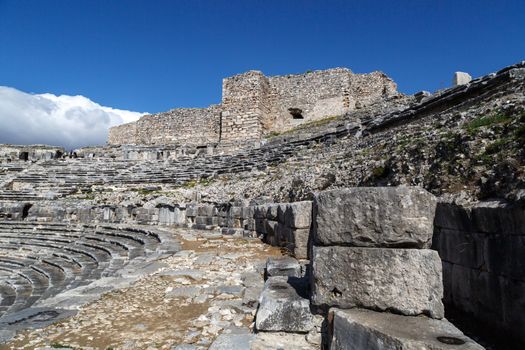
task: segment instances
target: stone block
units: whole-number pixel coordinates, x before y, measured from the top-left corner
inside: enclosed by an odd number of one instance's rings
[[[241,218],[242,214],[242,209],[243,208],[234,206],[230,208],[230,215],[235,218]]]
[[[462,332],[449,322],[445,320],[437,320],[425,317],[404,316],[361,309],[346,310],[332,309],[329,316],[333,335],[331,341],[330,350],[385,350],[396,349],[417,350],[421,349],[444,350],[452,349],[465,350],[480,350],[485,349],[466,336]]]
[[[274,221],[276,221],[278,220],[278,216],[279,204],[271,204],[267,206],[267,210],[266,215],[267,219]]]
[[[269,277],[284,276],[297,277],[301,277],[301,266],[297,260],[291,257],[271,257],[267,259],[266,270],[266,275]]]
[[[484,243],[486,235],[480,234],[472,234],[468,232],[464,232],[441,228],[443,229],[436,229],[433,240],[432,248],[438,251],[442,260],[456,264],[460,264],[466,266],[474,268],[480,268],[484,263]]]
[[[275,235],[279,246],[286,246],[286,244],[292,241],[293,237],[292,233],[292,229],[285,225],[280,223],[276,223],[278,224],[275,227]]]
[[[255,340],[255,335],[250,333],[244,334],[229,334],[223,333],[216,338],[213,342],[209,348],[209,350],[243,350],[250,349],[251,343]]]
[[[425,314],[438,319],[443,318],[444,308],[441,300],[443,296],[442,275],[441,261],[437,252],[430,250],[347,247],[313,247],[312,266],[312,303],[321,306],[336,306],[344,308],[361,307],[379,310],[391,310],[406,315],[414,315]]]
[[[217,212],[216,208],[212,205],[199,205],[197,209],[197,214],[200,216],[214,216]]]
[[[256,329],[260,331],[289,332],[308,333],[315,325],[315,319],[310,311],[310,301],[300,294],[304,294],[298,290],[303,286],[292,284],[287,277],[271,277],[266,281],[264,289],[261,295],[259,308],[256,317]]]
[[[264,277],[259,273],[255,271],[251,272],[246,272],[241,275],[242,282],[246,289],[244,291],[242,302],[243,305],[245,305],[256,308],[258,306],[259,298],[264,286]]]
[[[308,246],[310,234],[310,228],[306,228],[304,229],[295,229],[292,231],[293,237],[293,252],[294,256],[298,259],[308,259],[309,257],[308,250]]]
[[[186,208],[186,216],[189,217],[193,217],[197,216],[197,208],[195,204],[188,204]]]
[[[472,79],[472,76],[469,74],[465,72],[456,72],[454,73],[453,82],[453,86],[456,86],[468,84]]]
[[[243,219],[253,219],[254,215],[254,208],[252,207],[242,207],[241,210],[241,215]]]
[[[285,219],[285,223],[288,227],[295,228],[309,228],[311,224],[312,218],[312,201],[303,201],[301,202],[297,202],[291,203],[286,205]]]
[[[253,215],[255,219],[265,219],[266,217],[266,212],[267,210],[265,205],[258,205],[253,208],[254,213]]]
[[[426,248],[430,247],[433,233],[433,224],[437,201],[433,195],[418,187],[363,187],[359,188],[341,189],[323,192],[317,195],[314,200],[314,210],[315,222],[313,226],[313,234],[316,245],[346,245],[372,247],[403,247]]]

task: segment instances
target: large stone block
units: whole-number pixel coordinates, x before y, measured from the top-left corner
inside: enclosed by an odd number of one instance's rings
[[[297,260],[291,257],[271,257],[267,259],[266,269],[266,273],[268,277],[284,276],[295,277],[301,277],[302,273],[301,266]]]
[[[452,82],[454,87],[456,86],[468,84],[472,79],[471,75],[465,72],[458,72],[460,71],[456,72],[455,71]]]
[[[256,329],[260,331],[293,332],[308,333],[315,325],[315,320],[310,311],[310,305],[309,301],[305,296],[306,287],[297,278],[279,277],[271,277],[266,281],[264,289],[261,295],[259,308],[256,317]],[[298,283],[288,282],[290,281],[295,281]]]
[[[297,202],[291,203],[286,205],[285,218],[285,223],[288,227],[295,228],[309,228],[311,224],[312,218],[312,201],[303,201],[301,202]]]
[[[431,319],[423,316],[418,317],[397,315],[389,313],[381,313],[368,310],[357,309],[347,310],[332,309],[329,317],[333,334],[330,350],[388,350],[392,349],[407,350],[446,350],[450,349],[465,350],[482,350],[483,348],[465,335],[448,321]]]
[[[295,257],[299,259],[308,259],[308,248],[310,233],[310,229],[306,228],[304,229],[295,229],[292,231],[293,237],[293,252]]]
[[[390,310],[407,315],[414,315],[425,314],[435,318],[442,318],[444,314],[444,308],[441,300],[443,296],[442,275],[441,261],[437,252],[430,250],[404,249],[367,248],[357,247],[314,247],[312,261],[312,301],[315,305],[324,306],[336,306],[344,308],[361,307],[379,310]]]
[[[363,187],[359,188],[342,189],[322,192],[314,198],[314,218],[313,232],[316,245],[348,245],[374,247],[403,247],[430,248],[433,231],[433,224],[437,201],[435,197],[420,187]]]

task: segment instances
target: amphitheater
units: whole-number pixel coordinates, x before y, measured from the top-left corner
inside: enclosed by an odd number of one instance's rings
[[[458,73],[452,87],[431,93],[423,91],[410,96],[398,92],[395,83],[383,73],[356,74],[345,67],[269,78],[257,70],[223,79],[221,103],[207,108],[183,108],[141,117],[138,121],[111,128],[107,145],[87,147],[71,151],[47,145],[0,145],[0,349],[305,349],[517,349],[525,346],[525,243],[525,61],[473,80]]]

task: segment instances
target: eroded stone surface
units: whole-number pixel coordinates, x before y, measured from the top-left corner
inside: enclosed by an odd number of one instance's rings
[[[409,247],[426,248],[430,247],[433,230],[433,222],[436,208],[437,200],[434,196],[421,188],[415,187],[356,187],[322,192],[315,197],[314,204],[316,216],[313,232],[315,243],[319,245],[347,245],[373,247]]]
[[[344,308],[361,307],[379,310],[392,310],[407,315],[413,315],[426,314],[434,318],[444,318],[444,308],[442,303],[443,291],[441,273],[441,261],[437,252],[430,250],[348,247],[313,247],[312,302],[317,305],[324,306],[336,306]]]
[[[306,283],[297,278],[280,276],[281,277],[271,277],[266,281],[264,289],[261,295],[259,308],[257,313],[256,322],[256,327],[258,331],[293,332],[305,333],[309,331],[315,326],[314,317],[310,310],[310,302],[307,298]]]
[[[437,320],[421,316],[417,317],[397,315],[389,313],[380,313],[368,310],[358,309],[346,310],[332,309],[330,317],[333,333],[330,350],[387,350],[392,349],[415,350],[427,349],[436,350],[480,350],[484,349],[446,320]]]
[[[276,258],[272,257],[267,260],[266,271],[268,277],[284,276],[297,277],[301,277],[302,273],[302,269],[301,266],[297,260],[291,257],[278,257]]]

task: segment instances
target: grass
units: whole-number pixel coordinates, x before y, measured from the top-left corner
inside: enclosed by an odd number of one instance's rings
[[[504,139],[497,140],[487,146],[484,153],[487,155],[493,155],[498,153],[504,149],[511,141],[511,140],[506,138]]]
[[[479,117],[469,122],[465,126],[466,130],[471,134],[474,134],[479,129],[483,127],[492,126],[499,124],[505,123],[511,120],[512,118],[505,114],[501,113],[497,113],[492,115],[487,116]]]
[[[514,134],[514,138],[522,145],[524,145],[525,143],[525,125],[521,125],[515,130]]]
[[[281,132],[279,132],[273,131],[265,135],[265,138],[268,139],[278,136],[290,134],[294,132],[310,128],[319,127],[328,124],[333,121],[339,118],[339,116],[328,116],[321,119],[311,121],[303,123],[291,129]]]
[[[387,173],[387,171],[386,167],[382,166],[380,166],[372,169],[372,176],[377,179],[380,179],[386,177]]]

